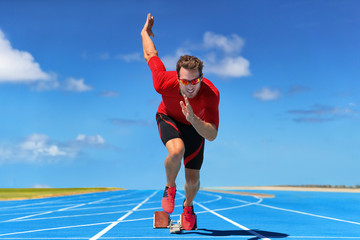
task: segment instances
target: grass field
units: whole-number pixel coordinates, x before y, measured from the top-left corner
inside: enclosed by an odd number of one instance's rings
[[[125,190],[121,188],[0,188],[0,200],[12,200],[29,199],[42,198],[59,196],[63,196],[79,194],[87,193],[100,192],[108,191]]]

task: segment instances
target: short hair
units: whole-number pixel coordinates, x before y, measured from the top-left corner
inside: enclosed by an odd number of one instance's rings
[[[188,70],[197,69],[198,69],[200,76],[202,75],[203,63],[200,59],[194,56],[186,55],[182,56],[181,56],[178,61],[176,66],[176,70],[179,77],[180,68],[182,67]]]

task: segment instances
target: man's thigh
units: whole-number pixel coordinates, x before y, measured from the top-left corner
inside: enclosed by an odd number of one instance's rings
[[[184,154],[185,150],[184,143],[182,139],[180,138],[174,138],[168,141],[167,141],[165,145],[168,151],[169,155],[173,156],[177,156],[180,158],[182,158]]]

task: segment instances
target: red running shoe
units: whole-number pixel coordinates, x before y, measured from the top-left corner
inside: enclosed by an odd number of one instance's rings
[[[187,207],[183,206],[183,210],[184,212],[182,218],[182,228],[185,230],[191,230],[195,229],[196,219],[196,217],[194,211],[193,206]]]
[[[167,187],[165,188],[162,200],[162,206],[163,210],[169,214],[171,214],[174,210],[174,205],[176,192],[176,188],[174,187],[169,187],[165,186]]]

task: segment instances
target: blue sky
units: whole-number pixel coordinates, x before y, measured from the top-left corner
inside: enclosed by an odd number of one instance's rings
[[[0,0],[0,187],[88,187],[163,188],[165,181],[163,162],[167,152],[160,140],[155,120],[155,113],[162,98],[153,89],[150,69],[143,59],[140,32],[149,11],[155,16],[155,45],[168,70],[174,70],[176,59],[184,53],[199,56],[205,63],[204,75],[215,84],[220,92],[220,125],[217,140],[206,143],[204,163],[201,174],[201,186],[244,186],[294,184],[336,184],[353,185],[360,184],[358,173],[360,152],[360,57],[360,2],[355,0],[334,1],[306,0],[286,1],[195,1],[190,5],[175,1],[36,1]],[[182,169],[177,183],[180,188],[185,183]]]

